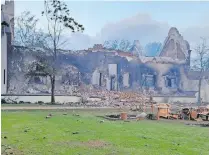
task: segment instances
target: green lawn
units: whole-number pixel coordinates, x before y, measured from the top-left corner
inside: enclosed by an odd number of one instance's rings
[[[2,154],[11,153],[15,154],[36,155],[34,154],[41,155],[209,155],[209,132],[208,128],[187,126],[186,125],[174,122],[154,121],[134,121],[130,122],[116,121],[110,121],[104,120],[104,122],[100,123],[101,118],[95,116],[99,113],[99,111],[95,112],[77,112],[81,116],[74,116],[71,111],[52,111],[50,112],[54,115],[48,119],[44,118],[49,114],[50,111],[37,111],[2,111]],[[63,113],[67,113],[67,115],[63,115]]]

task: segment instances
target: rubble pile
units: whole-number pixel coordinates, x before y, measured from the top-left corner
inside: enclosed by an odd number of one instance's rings
[[[96,90],[90,87],[90,86],[79,90],[79,96],[82,96],[84,102],[88,100],[88,104],[89,103],[95,104],[103,106],[124,107],[143,106],[148,103],[149,99],[144,95],[140,93],[132,92],[126,92],[112,91],[100,90]],[[91,99],[91,100],[89,99],[90,97]]]

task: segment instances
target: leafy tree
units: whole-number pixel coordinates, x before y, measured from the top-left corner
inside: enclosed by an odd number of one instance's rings
[[[1,26],[4,26],[9,27],[9,25],[6,21],[2,21],[1,24]]]
[[[124,51],[128,51],[130,49],[131,43],[127,40],[122,40],[124,39],[120,40],[115,40],[105,41],[103,45],[105,47],[109,49],[120,50]]]
[[[82,25],[75,21],[75,19],[71,17],[70,12],[65,3],[58,0],[45,0],[44,3],[44,10],[42,11],[42,15],[46,17],[47,21],[49,38],[47,41],[48,41],[48,47],[46,47],[51,55],[52,59],[49,63],[52,69],[50,77],[51,83],[51,103],[55,103],[54,93],[55,89],[55,82],[58,63],[57,65],[57,56],[59,47],[65,43],[67,41],[61,41],[61,36],[64,32],[65,28],[67,30],[66,32],[71,31],[72,32],[81,31],[81,33],[84,29],[83,25]]]

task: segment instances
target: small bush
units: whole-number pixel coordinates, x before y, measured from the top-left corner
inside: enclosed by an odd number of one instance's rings
[[[41,105],[44,104],[44,103],[45,102],[41,101],[36,102]]]
[[[18,104],[18,102],[17,101],[13,101],[12,104]]]
[[[29,102],[24,102],[27,104],[31,104],[31,102],[27,101]]]
[[[147,114],[146,118],[147,116],[147,119],[153,120],[156,120],[157,118],[158,117],[154,114]]]
[[[19,104],[23,104],[25,102],[23,101],[19,101]]]
[[[5,99],[1,99],[1,103],[4,104],[6,104],[7,103]]]

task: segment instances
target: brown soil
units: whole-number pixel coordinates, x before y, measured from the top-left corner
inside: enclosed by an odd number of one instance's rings
[[[100,140],[91,140],[89,141],[84,142],[74,141],[70,141],[56,142],[56,145],[62,145],[60,146],[66,145],[76,147],[81,147],[85,146],[83,147],[95,148],[99,148],[104,147],[109,145],[108,143]]]
[[[10,146],[1,145],[1,154],[4,155],[23,155],[23,152],[17,149],[9,147]]]
[[[109,144],[103,141],[97,140],[90,140],[92,141],[83,142],[82,144],[89,147],[96,148],[104,147],[108,145]]]

